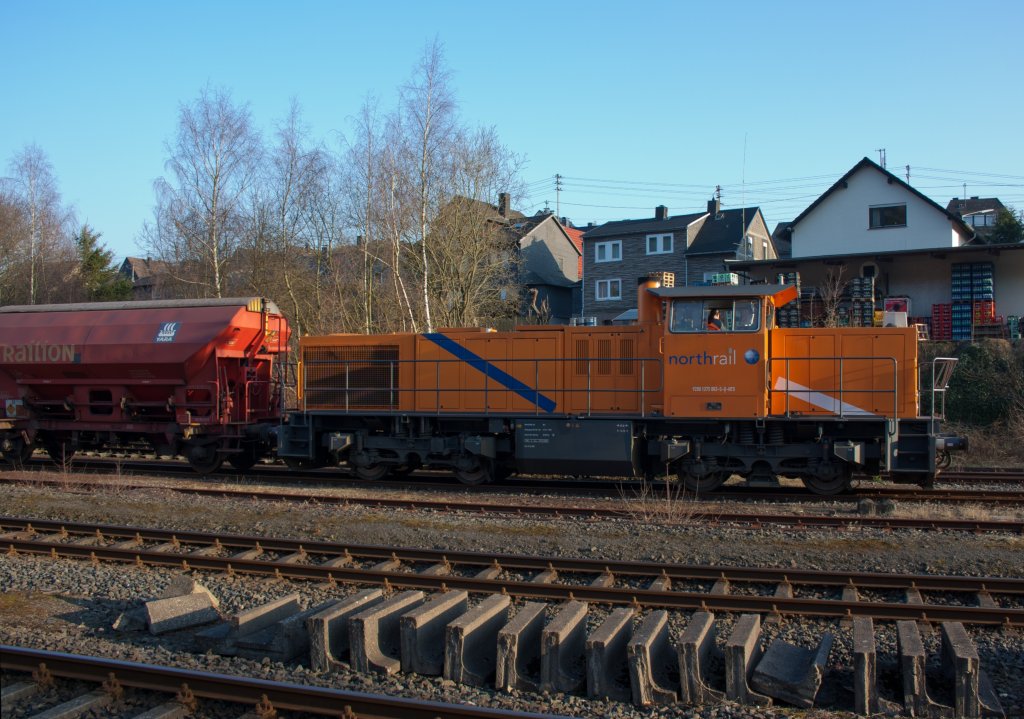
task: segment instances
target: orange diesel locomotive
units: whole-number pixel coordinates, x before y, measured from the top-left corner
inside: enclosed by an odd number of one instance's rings
[[[734,474],[755,485],[775,485],[778,475],[800,478],[811,491],[827,495],[847,490],[854,475],[888,472],[894,480],[928,484],[951,449],[965,448],[961,439],[940,433],[940,414],[920,415],[916,331],[905,328],[776,328],[774,310],[798,296],[794,286],[674,287],[671,273],[661,273],[640,283],[637,325],[601,327],[529,326],[511,332],[459,329],[420,334],[338,335],[301,339],[297,409],[279,431],[278,455],[293,466],[306,467],[344,463],[365,479],[405,473],[419,467],[450,468],[466,484],[487,482],[517,472],[638,477],[675,473],[690,491],[711,492]],[[933,407],[938,406],[956,359],[941,359],[928,369]],[[709,325],[714,309],[720,321]]]

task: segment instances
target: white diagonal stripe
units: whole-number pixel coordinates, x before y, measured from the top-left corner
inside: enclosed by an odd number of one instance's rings
[[[836,398],[824,393],[811,390],[810,388],[791,381],[784,377],[778,377],[775,387],[775,391],[785,391],[792,397],[829,412],[846,415],[861,415],[874,416],[874,413],[845,402],[841,402]]]

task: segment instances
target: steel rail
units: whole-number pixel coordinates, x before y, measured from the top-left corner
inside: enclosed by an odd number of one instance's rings
[[[514,477],[498,484],[467,487],[456,479],[451,473],[438,470],[417,470],[416,474],[422,481],[403,481],[392,478],[377,481],[360,479],[343,467],[336,467],[296,471],[279,464],[260,464],[242,473],[229,469],[222,469],[205,476],[211,478],[266,477],[283,478],[287,481],[318,481],[362,487],[379,487],[409,489],[424,488],[443,488],[473,492],[488,492],[508,490],[534,490],[553,489],[584,492],[616,490],[620,487],[629,488],[642,485],[641,481],[622,478],[592,479],[528,477]],[[101,470],[115,465],[123,472],[184,474],[195,481],[203,481],[204,476],[198,475],[184,460],[162,459],[109,459],[100,457],[76,456],[72,461],[72,470]],[[934,478],[937,484],[963,483],[968,484],[997,484],[1024,483],[1024,471],[1000,469],[943,470]],[[810,494],[805,488],[796,487],[773,490],[801,494],[811,500],[836,500],[858,498],[862,492],[877,489],[862,486],[847,494],[828,496]],[[754,487],[727,487],[716,491],[747,492],[754,495],[764,491]],[[940,490],[915,488],[893,488],[898,491],[919,494],[923,497]],[[54,467],[52,459],[32,459],[28,464],[41,469]]]
[[[850,493],[828,496],[810,494],[802,487],[780,487],[772,489],[726,486],[709,494],[697,495],[680,495],[680,499],[696,502],[739,501],[855,502],[867,498],[876,499],[885,498],[916,502],[932,501],[1016,505],[1024,504],[1024,491],[1013,490],[917,489],[898,487],[859,487]],[[577,494],[633,501],[645,491],[652,497],[661,497],[667,486],[663,482],[645,483],[635,480],[582,481],[578,480],[507,480],[500,484],[469,488],[453,479],[447,482],[432,478],[428,481],[366,481],[345,476],[339,484],[364,489],[457,492],[469,494],[502,494],[548,490],[560,490],[569,495]],[[117,488],[136,489],[158,486],[176,491],[190,491],[197,493],[275,491],[228,487],[220,489],[164,487],[160,485],[127,484],[122,480],[99,480],[90,479],[76,481],[77,487],[92,485],[116,484]],[[15,484],[34,484],[44,486],[67,486],[69,480],[56,480],[0,476],[0,482]],[[202,477],[190,476],[192,483],[202,483]],[[284,496],[291,496],[286,492],[279,492]]]
[[[12,555],[21,552],[71,558],[114,561],[195,570],[219,571],[304,580],[359,583],[411,589],[458,589],[486,593],[507,593],[513,596],[558,601],[567,599],[671,609],[777,613],[832,617],[869,616],[884,620],[910,619],[1024,626],[1024,609],[982,606],[976,607],[705,593],[690,591],[667,591],[630,587],[600,587],[589,585],[544,584],[519,580],[483,579],[453,574],[437,575],[269,560],[174,553],[136,548],[119,548],[15,538],[8,532],[0,541]],[[1024,579],[842,573],[801,570],[669,565],[632,562],[573,559],[568,560],[496,554],[399,549],[181,532],[172,532],[51,522],[48,528],[79,534],[166,542],[218,544],[222,548],[253,548],[281,552],[301,552],[370,560],[397,559],[401,561],[495,566],[508,570],[550,570],[651,578],[663,576],[680,582],[697,580],[847,586],[863,589],[914,589],[930,591],[982,592],[1019,595],[1024,593]],[[29,521],[0,518],[0,527],[19,525],[26,534]],[[35,531],[45,523],[32,521]]]
[[[6,671],[33,672],[43,663],[51,674],[60,677],[102,683],[112,674],[121,686],[173,694],[186,685],[193,696],[214,700],[245,704],[251,707],[266,698],[276,710],[285,710],[337,717],[350,716],[366,719],[549,719],[553,715],[445,703],[266,680],[80,655],[4,645],[0,645],[0,662]]]
[[[612,518],[629,519],[643,513],[645,508],[627,499],[619,506],[584,506],[523,503],[511,504],[488,502],[342,496],[234,488],[159,487],[181,494],[222,498],[241,497],[257,500],[381,508],[497,514],[532,515],[552,517]],[[909,518],[885,516],[786,514],[767,512],[728,512],[716,510],[702,511],[686,511],[685,519],[689,523],[718,524],[739,524],[757,527],[764,525],[782,525],[804,529],[816,528],[865,527],[888,529],[903,529],[1024,533],[1024,520],[1000,520]],[[150,485],[133,485],[119,482],[113,485],[121,490],[154,488]],[[55,480],[45,480],[47,484],[63,484]],[[647,500],[657,506],[659,499]],[[685,503],[687,499],[678,499],[678,503]]]

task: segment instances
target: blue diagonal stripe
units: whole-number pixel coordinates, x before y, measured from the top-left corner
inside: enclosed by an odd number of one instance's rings
[[[556,409],[556,402],[514,377],[500,369],[490,362],[474,353],[441,333],[425,333],[423,336],[454,356],[503,386],[517,394],[546,412],[551,413]]]

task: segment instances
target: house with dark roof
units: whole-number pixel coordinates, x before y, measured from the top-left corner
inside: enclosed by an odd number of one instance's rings
[[[973,239],[975,233],[963,220],[866,156],[838,180],[790,223],[788,230],[793,258],[856,252],[863,253],[923,249],[960,247]]]
[[[780,252],[777,259],[753,261],[739,259],[728,261],[730,269],[752,283],[776,283],[780,274],[799,273],[804,298],[812,303],[828,283],[837,279],[843,284],[870,277],[878,309],[884,308],[884,298],[905,298],[910,317],[928,318],[936,305],[947,305],[954,301],[954,277],[977,268],[992,280],[997,316],[1024,315],[1024,248],[1024,244],[979,244],[974,233],[979,227],[967,217],[996,209],[994,202],[977,198],[952,201],[944,208],[870,159],[865,157],[790,223],[781,223],[774,232]],[[785,254],[786,241],[791,242],[791,251]]]
[[[570,231],[552,212],[539,212],[535,215],[511,222],[508,231],[519,248],[519,278],[527,293],[527,302],[523,311],[524,317],[541,320],[551,324],[566,324],[579,310],[579,298],[582,251]]]
[[[997,198],[981,198],[977,196],[968,198],[952,198],[946,207],[947,211],[960,217],[964,223],[971,227],[976,235],[975,241],[981,243],[987,242],[995,227],[996,220],[1000,213],[1008,208]]]
[[[119,274],[132,283],[132,300],[144,300],[165,299],[163,292],[164,279],[169,275],[167,262],[148,258],[126,257],[119,269]]]
[[[518,283],[524,291],[520,320],[559,324],[568,323],[573,315],[579,313],[579,293],[581,248],[565,225],[550,211],[528,216],[511,208],[509,193],[500,193],[497,205],[461,196],[453,198],[440,214],[435,226],[436,231],[465,231],[457,226],[479,228],[482,221],[487,233],[494,233],[496,252],[514,252],[514,263],[518,272]]]
[[[598,323],[628,319],[628,312],[636,308],[636,284],[651,272],[670,271],[675,273],[677,286],[706,282],[715,274],[727,272],[725,261],[731,259],[763,259],[777,256],[762,213],[758,207],[722,209],[717,199],[709,202],[707,211],[671,216],[665,206],[658,206],[652,219],[612,221],[587,230],[583,237],[583,315],[597,318]]]

